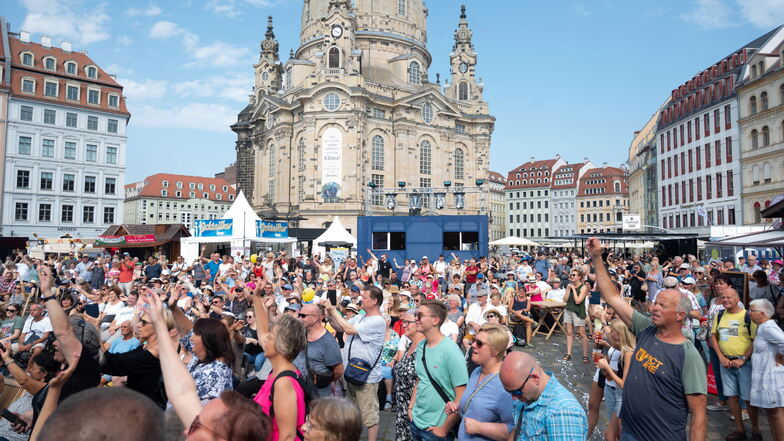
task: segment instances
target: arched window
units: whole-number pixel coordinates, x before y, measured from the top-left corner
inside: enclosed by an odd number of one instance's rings
[[[759,184],[760,180],[760,171],[759,166],[755,165],[752,168],[752,184],[754,185]]]
[[[419,63],[417,61],[413,61],[409,63],[408,74],[408,83],[418,85],[421,83],[421,72]]]
[[[757,113],[757,100],[755,96],[752,96],[749,101],[750,107],[750,114],[753,115]]]
[[[763,180],[766,184],[767,183],[771,182],[772,178],[772,167],[769,162],[765,162],[763,165],[763,172],[762,174]]]
[[[456,148],[454,154],[454,165],[455,179],[460,180],[464,179],[464,164],[465,158],[463,150],[460,148]]]
[[[770,135],[768,126],[764,126],[762,129],[762,146],[768,146],[770,143]]]
[[[29,66],[33,66],[34,64],[34,59],[33,54],[29,52],[26,52],[21,54],[21,58],[22,64]]]
[[[756,65],[752,65],[751,68],[751,78],[755,78],[757,75],[757,67]]]
[[[275,177],[275,147],[271,145],[270,146],[268,152],[268,167],[269,177]]]
[[[458,86],[458,99],[461,100],[468,100],[468,86],[467,82],[463,81],[461,81]]]
[[[384,170],[384,141],[382,137],[376,134],[372,139],[371,144],[372,148],[371,155],[372,169],[382,171]]]
[[[769,110],[768,109],[769,107],[768,96],[767,92],[763,91],[761,94],[760,99],[761,103],[761,111]]]
[[[304,140],[302,137],[299,141],[297,148],[298,158],[298,171],[302,172],[305,171],[305,145]]]
[[[328,58],[328,68],[340,68],[340,52],[337,47],[333,47],[329,49]]]
[[[45,57],[44,60],[44,65],[45,69],[54,71],[56,68],[56,59],[53,57]]]
[[[86,68],[86,73],[89,78],[96,79],[98,75],[97,74],[97,68],[93,66],[90,66]]]
[[[780,97],[779,101],[780,103],[780,104],[784,105],[784,84],[782,84],[779,89]]]
[[[621,184],[619,182],[615,182],[614,185],[614,190],[616,193],[620,193],[621,191]]]
[[[758,132],[756,129],[751,131],[751,145],[753,149],[757,148],[759,147],[758,140]]]
[[[71,75],[76,75],[77,73],[77,64],[74,62],[70,61],[65,63],[66,73],[67,73]]]
[[[420,145],[420,174],[431,175],[431,145],[429,141],[423,140]]]
[[[754,209],[754,222],[756,223],[760,223],[762,222],[761,213],[761,205],[759,202],[755,202],[753,207]]]

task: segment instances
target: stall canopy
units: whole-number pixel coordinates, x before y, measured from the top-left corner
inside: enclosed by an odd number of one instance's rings
[[[113,225],[96,238],[94,246],[108,248],[123,248],[150,247],[159,246],[171,241],[176,241],[182,238],[190,236],[190,233],[184,225],[180,224],[122,224],[120,225]]]
[[[232,205],[220,219],[196,221],[194,228],[194,236],[182,240],[182,256],[189,262],[198,257],[200,244],[217,243],[229,243],[231,247],[231,253],[236,256],[238,252],[242,255],[246,256],[250,255],[252,243],[285,244],[288,254],[293,255],[293,245],[297,240],[288,236],[288,227],[286,222],[274,222],[261,220],[248,202],[243,191],[240,191]]]
[[[342,224],[337,216],[335,216],[330,226],[317,238],[313,242],[313,253],[324,256],[326,252],[326,248],[325,245],[336,244],[350,244],[350,248],[355,248],[358,240],[348,232]]]
[[[721,246],[748,247],[764,247],[777,248],[784,247],[784,230],[769,230],[771,231],[766,231],[730,237],[718,240],[711,241],[707,243],[708,245]]]
[[[539,246],[539,244],[526,238],[522,238],[514,236],[510,236],[505,238],[490,242],[489,245],[494,246]]]

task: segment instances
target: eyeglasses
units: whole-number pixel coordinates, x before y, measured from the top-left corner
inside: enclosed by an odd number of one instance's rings
[[[309,316],[313,316],[317,314],[312,314],[298,313],[298,317],[300,318],[304,318]]]
[[[187,434],[189,436],[194,432],[200,428],[210,433],[213,437],[218,438],[217,433],[213,430],[207,427],[200,422],[199,415],[197,415],[192,422],[188,429]]]
[[[416,320],[402,320],[403,324],[406,326],[410,324],[415,324],[416,322]]]
[[[534,370],[533,366],[525,380],[520,387],[514,390],[510,390],[504,389],[507,391],[506,392],[510,393],[513,397],[518,398],[522,396],[522,391],[524,388],[527,382],[530,378]]]
[[[17,310],[16,309],[12,309],[8,308],[10,309],[6,309],[6,312],[17,312]]]
[[[472,342],[472,344],[475,344],[478,349],[483,347],[486,343],[486,342],[480,340],[475,338]]]
[[[496,314],[488,314],[487,316],[488,320],[490,318],[498,318],[500,317]]]

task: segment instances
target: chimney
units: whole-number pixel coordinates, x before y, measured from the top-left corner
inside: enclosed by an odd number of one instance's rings
[[[583,163],[587,163],[589,162],[589,158],[588,157],[584,157],[583,159]]]
[[[71,42],[67,41],[62,41],[61,43],[61,47],[63,51],[67,52],[71,52],[72,50],[72,46]]]
[[[52,42],[51,37],[47,36],[43,35],[45,36],[41,36],[41,45],[46,48],[51,48],[51,44]]]
[[[20,31],[19,37],[21,42],[25,43],[29,43],[30,41],[30,33],[26,31]]]

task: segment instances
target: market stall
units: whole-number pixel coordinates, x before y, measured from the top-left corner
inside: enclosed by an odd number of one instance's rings
[[[110,226],[105,232],[96,238],[94,246],[109,249],[113,252],[127,252],[132,256],[141,259],[151,256],[163,255],[172,260],[180,255],[180,239],[190,237],[188,229],[183,224],[123,224]]]
[[[313,242],[313,254],[323,256],[329,251],[333,257],[333,260],[343,258],[343,260],[347,257],[351,255],[351,250],[356,248],[357,239],[350,234],[342,224],[337,216],[335,216],[330,226],[317,238]]]

